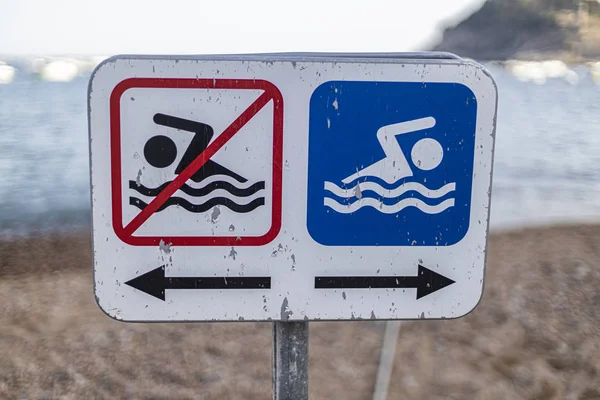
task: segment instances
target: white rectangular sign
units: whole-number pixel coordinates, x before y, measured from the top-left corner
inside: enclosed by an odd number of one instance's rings
[[[112,318],[131,321],[317,320],[451,318],[463,316],[477,306],[483,291],[497,101],[497,91],[492,76],[480,65],[455,58],[282,55],[188,57],[113,57],[100,65],[90,80],[89,99],[95,295],[99,305]]]

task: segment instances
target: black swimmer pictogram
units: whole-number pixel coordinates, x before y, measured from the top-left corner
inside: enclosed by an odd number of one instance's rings
[[[220,188],[234,197],[249,197],[266,188],[264,180],[249,185],[248,179],[212,160],[207,160],[201,168],[190,177],[193,182],[198,183],[205,182],[204,186],[196,188],[185,183],[179,190],[189,196],[199,198],[207,195]],[[193,133],[193,138],[174,171],[177,176],[196,159],[208,146],[214,134],[214,130],[210,125],[165,114],[158,113],[153,116],[154,122],[159,125]],[[222,205],[237,213],[247,213],[265,204],[265,197],[258,197],[249,202],[242,204],[238,203],[240,199],[232,199],[228,197],[212,197],[199,204],[194,204],[184,198],[175,196],[168,199],[156,212],[159,212],[173,205],[179,206],[192,213],[206,212],[216,205]],[[165,168],[171,166],[177,158],[177,147],[174,140],[164,135],[157,135],[150,138],[144,146],[144,157],[149,164],[156,168]],[[155,197],[173,181],[168,181],[155,188],[149,188],[134,180],[129,180],[129,188],[144,196]],[[149,204],[137,197],[130,196],[130,204],[142,210]]]

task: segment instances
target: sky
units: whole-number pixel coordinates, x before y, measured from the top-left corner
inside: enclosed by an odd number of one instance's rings
[[[205,54],[292,51],[392,52],[400,51],[423,50],[438,38],[441,25],[452,25],[481,6],[484,0],[306,0],[296,1],[274,0],[95,0],[0,0],[0,54],[22,55],[51,54],[86,55],[141,54]]]

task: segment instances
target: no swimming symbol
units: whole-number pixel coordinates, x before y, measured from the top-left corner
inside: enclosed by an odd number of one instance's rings
[[[200,204],[194,204],[182,197],[175,196],[171,197],[155,211],[159,212],[171,206],[179,206],[192,213],[203,213],[218,205],[222,205],[237,213],[247,213],[265,204],[265,196],[256,198],[245,204],[240,204],[228,196],[209,197],[216,190],[222,189],[234,197],[250,197],[265,188],[265,180],[251,183],[245,178],[209,158],[189,179],[196,183],[202,183],[202,187],[195,187],[184,183],[179,190],[189,196],[199,198]],[[180,130],[194,133],[192,140],[175,170],[175,174],[180,174],[206,149],[214,134],[213,128],[206,124],[159,113],[152,118],[156,124]],[[150,138],[144,148],[144,155],[148,163],[157,168],[164,168],[173,164],[177,156],[177,148],[175,142],[168,136],[158,135]],[[129,188],[144,196],[156,197],[173,181],[168,181],[155,188],[148,188],[136,180],[129,180]],[[130,204],[142,210],[149,205],[138,197],[130,196]]]
[[[161,241],[177,246],[256,246],[268,243],[276,237],[281,227],[283,127],[283,98],[278,88],[268,81],[251,79],[130,78],[118,83],[110,95],[110,128],[112,213],[113,229],[121,241],[134,246],[157,246]],[[229,212],[230,223],[246,225],[245,233],[207,229],[202,220],[190,216],[209,211],[220,205]],[[145,163],[157,171],[153,176],[151,184],[133,178],[132,164],[122,154],[129,145],[143,152]],[[139,142],[139,125],[132,125],[129,115],[139,115],[155,124],[144,123],[147,130],[156,125],[170,128]],[[121,99],[126,91],[144,89],[144,95],[134,108],[123,108]],[[203,120],[195,120],[193,110],[198,110],[198,104],[194,103],[194,96],[206,96]],[[249,157],[259,157],[259,169],[244,170]],[[247,153],[246,147],[240,147],[238,143],[256,144],[257,153]],[[219,93],[219,101],[214,100],[206,93]],[[245,132],[229,147],[230,140],[241,132]],[[249,102],[239,105],[240,92]],[[220,152],[227,144],[229,149],[228,153]],[[250,121],[254,121],[252,127],[243,129]],[[218,163],[212,158],[220,151]],[[258,217],[260,224],[250,225]],[[181,144],[182,140],[187,143],[184,151]],[[150,219],[153,214],[161,214],[155,219]],[[206,117],[210,117],[212,122],[206,123]]]

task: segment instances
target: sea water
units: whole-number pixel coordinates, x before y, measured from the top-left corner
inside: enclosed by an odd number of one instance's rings
[[[492,228],[500,229],[532,225],[575,222],[592,222],[600,220],[600,87],[595,84],[585,67],[575,67],[581,81],[575,86],[561,79],[551,79],[542,85],[520,82],[497,65],[487,64],[498,84],[499,100],[491,216]],[[27,74],[18,74],[12,84],[0,85],[0,233],[4,235],[23,234],[36,230],[65,230],[88,227],[90,219],[88,134],[87,123],[87,85],[89,76],[81,76],[68,83],[46,82]]]

